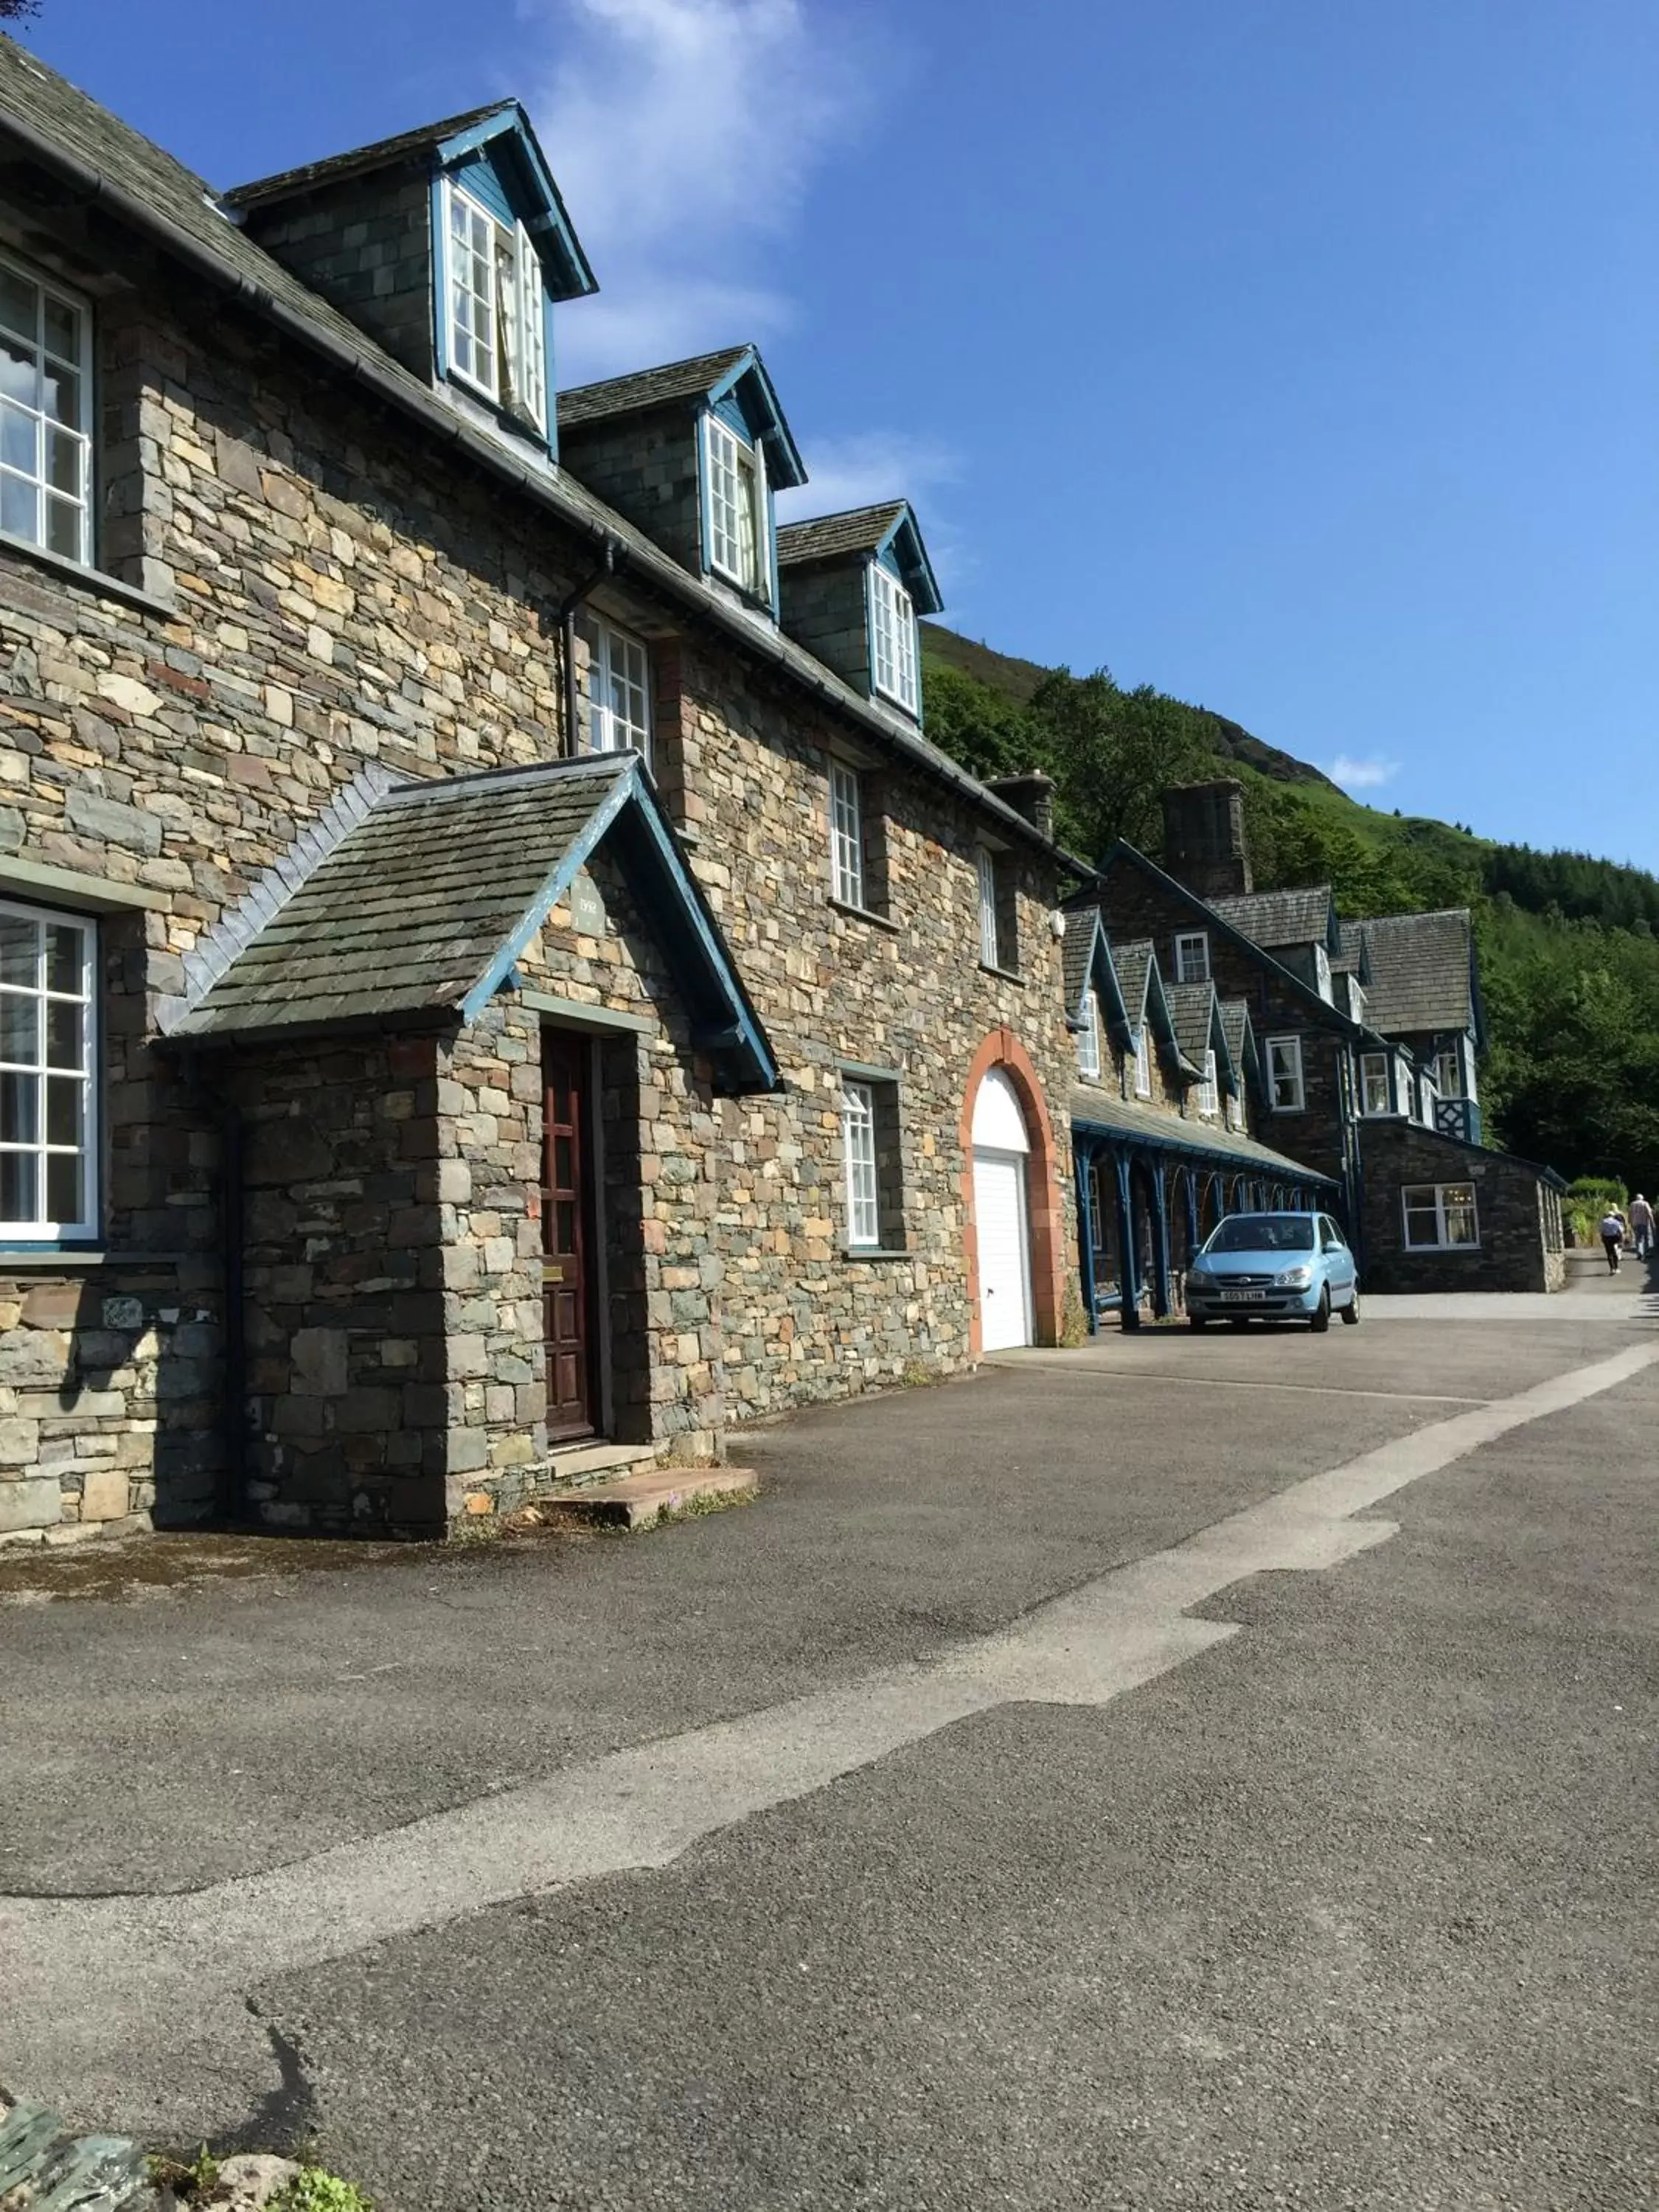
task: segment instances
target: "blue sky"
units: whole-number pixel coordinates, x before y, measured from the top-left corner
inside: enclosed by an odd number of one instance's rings
[[[1345,777],[1358,796],[1541,845],[1567,844],[1659,867],[1659,749],[1654,706],[1659,484],[1659,138],[1651,128],[1659,21],[1650,0],[470,0],[46,1],[31,46],[219,185],[240,180],[514,90],[532,111],[604,290],[562,313],[562,382],[748,337],[761,343],[814,477],[798,512],[908,490],[921,511],[957,626],[1009,651],[1160,684]]]

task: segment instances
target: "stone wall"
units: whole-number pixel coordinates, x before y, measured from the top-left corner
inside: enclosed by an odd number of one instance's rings
[[[1323,1024],[1302,996],[1275,975],[1264,957],[1243,950],[1214,927],[1209,928],[1212,975],[1221,998],[1243,1000],[1249,1007],[1266,1079],[1267,1040],[1292,1034],[1301,1038],[1305,1105],[1301,1112],[1263,1109],[1251,1132],[1265,1145],[1345,1183],[1352,1142],[1346,1071],[1352,1048],[1334,1024]],[[1130,941],[1151,937],[1165,973],[1175,974],[1175,935],[1203,927],[1188,907],[1134,867],[1120,862],[1112,869],[1100,907],[1109,935]]]
[[[252,238],[360,326],[423,381],[433,375],[431,181],[423,166],[336,179],[301,197],[247,210],[245,226]]]
[[[1565,1257],[1549,1189],[1534,1169],[1507,1154],[1468,1146],[1406,1120],[1372,1117],[1362,1123],[1365,1231],[1364,1287],[1380,1292],[1466,1290],[1539,1291],[1559,1289],[1565,1279]],[[1470,1183],[1475,1186],[1480,1245],[1468,1250],[1407,1251],[1401,1190],[1407,1185]]]
[[[780,626],[859,691],[868,696],[872,689],[867,580],[863,561],[783,566],[780,571]]]
[[[682,408],[576,424],[560,428],[560,458],[574,476],[690,570],[701,573],[702,526],[696,418],[690,408]]]
[[[28,1348],[0,1372],[12,1521],[57,1516],[104,1515],[127,1471],[126,1507],[179,1519],[205,1511],[224,1477],[218,1077],[156,1042],[155,1001],[182,987],[182,957],[369,759],[416,775],[544,759],[561,749],[557,605],[592,555],[237,313],[159,285],[140,302],[101,312],[97,327],[112,455],[106,557],[154,599],[99,592],[9,552],[0,558],[0,852],[80,878],[125,907],[108,917],[106,1258],[0,1278],[0,1317]],[[640,611],[654,643],[661,787],[786,1071],[777,1097],[714,1099],[641,962],[545,935],[546,987],[663,1012],[664,1046],[606,1042],[600,1083],[614,1233],[615,1428],[623,1436],[702,1449],[737,1419],[971,1358],[959,1116],[975,1053],[1005,1024],[1020,1038],[1057,1113],[1070,1088],[1049,862],[1013,852],[1023,978],[979,966],[974,852],[986,817],[709,632],[664,638],[661,603]],[[428,1520],[434,1485],[504,1500],[538,1461],[528,1285],[540,1100],[531,1098],[532,1032],[495,1009],[465,1037],[288,1048],[244,1064],[231,1085],[249,1114],[250,1473],[262,1507],[304,1504],[306,1524],[407,1526]],[[895,1070],[903,1249],[878,1261],[844,1253],[838,1101],[843,1061]],[[842,914],[829,903],[827,761],[851,742],[868,757],[891,926]],[[470,1251],[502,1322],[486,1328],[467,1273]],[[483,1336],[481,1369],[452,1374],[455,1342]],[[1070,1224],[1071,1180],[1062,1161],[1045,1203]]]

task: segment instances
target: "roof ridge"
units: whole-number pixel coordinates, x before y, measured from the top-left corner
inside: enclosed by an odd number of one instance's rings
[[[257,200],[280,197],[310,179],[324,180],[353,167],[362,169],[376,166],[378,159],[428,142],[444,139],[495,114],[522,107],[516,97],[510,95],[373,140],[228,187],[220,196],[230,205],[242,207]]]
[[[647,376],[661,375],[696,367],[706,362],[729,362],[759,350],[750,341],[708,350],[671,362],[653,363],[574,386],[562,387],[556,395],[560,401],[605,389],[611,386],[629,383]]]

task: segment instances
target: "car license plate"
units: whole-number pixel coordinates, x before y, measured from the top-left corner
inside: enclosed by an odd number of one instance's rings
[[[1260,1302],[1265,1298],[1266,1293],[1261,1288],[1241,1290],[1224,1291],[1221,1294],[1221,1302],[1239,1304],[1249,1302]]]

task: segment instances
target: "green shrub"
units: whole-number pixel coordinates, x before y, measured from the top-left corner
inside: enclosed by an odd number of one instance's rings
[[[371,2202],[353,2185],[318,2167],[305,2167],[270,2200],[269,2212],[374,2212]]]
[[[1598,1239],[1600,1220],[1611,1204],[1623,1212],[1628,1206],[1627,1193],[1623,1184],[1611,1178],[1579,1177],[1571,1184],[1563,1203],[1564,1214],[1576,1243],[1594,1245]]]

